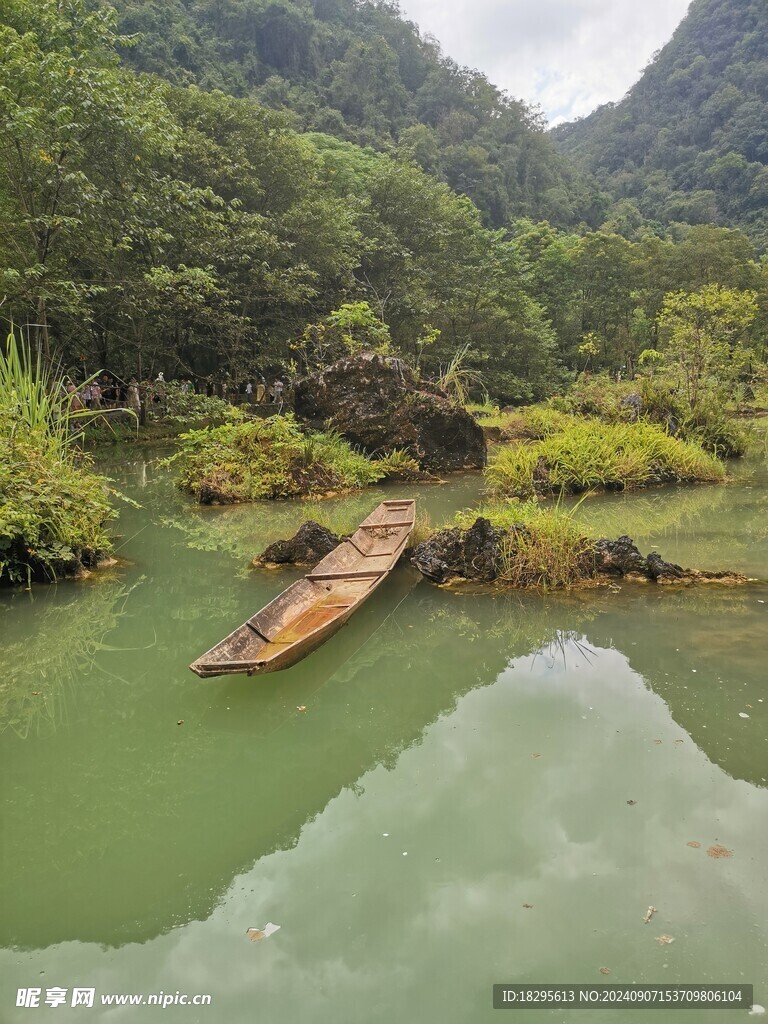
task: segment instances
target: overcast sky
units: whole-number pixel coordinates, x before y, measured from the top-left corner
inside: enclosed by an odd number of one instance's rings
[[[461,64],[480,69],[497,86],[530,103],[538,103],[552,124],[588,114],[601,103],[619,100],[639,76],[652,54],[668,40],[687,10],[689,0],[399,0],[404,16],[418,24],[423,34],[433,34],[441,43],[443,52]]]

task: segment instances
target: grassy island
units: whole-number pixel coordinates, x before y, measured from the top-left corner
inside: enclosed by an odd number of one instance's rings
[[[582,493],[590,489],[621,490],[668,482],[721,481],[726,477],[723,465],[699,445],[670,436],[661,428],[645,422],[633,424],[608,424],[595,420],[574,420],[563,429],[553,431],[538,439],[499,448],[490,462],[486,472],[489,488],[494,495],[502,497],[529,497],[535,494]]]
[[[403,452],[395,452],[384,459],[376,460],[358,451],[337,433],[303,430],[291,415],[273,417],[266,419],[246,419],[240,414],[231,414],[227,423],[219,427],[187,432],[179,440],[179,451],[167,461],[177,469],[177,483],[181,490],[194,495],[201,504],[225,504],[263,499],[276,499],[354,491],[374,483],[391,474],[403,474],[410,469],[418,471],[418,465]]]

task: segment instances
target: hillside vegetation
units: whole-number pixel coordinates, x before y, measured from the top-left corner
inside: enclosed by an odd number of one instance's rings
[[[666,225],[674,222],[731,224],[744,229],[763,251],[768,245],[768,8],[764,0],[695,0],[669,43],[661,50],[622,102],[605,105],[586,118],[557,128],[553,134],[562,151],[577,162],[582,169],[592,173],[620,204],[622,220],[636,226],[645,218]]]
[[[156,73],[174,84],[198,86],[256,100],[270,108],[286,112],[294,129],[323,133],[364,146],[412,157],[421,168],[472,199],[488,225],[499,227],[515,216],[530,216],[567,227],[584,221],[596,227],[604,210],[596,188],[559,155],[546,134],[540,114],[520,100],[505,95],[477,71],[459,66],[441,53],[437,40],[421,36],[416,26],[403,18],[396,3],[378,0],[201,0],[193,4],[177,0],[115,0],[121,32],[137,36],[134,45],[122,49],[126,61],[138,70]]]

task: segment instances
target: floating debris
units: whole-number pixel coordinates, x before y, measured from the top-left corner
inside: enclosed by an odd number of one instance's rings
[[[184,720],[183,719],[177,721],[177,725],[182,725],[184,724]]]
[[[673,937],[665,934],[660,936],[656,937],[656,941],[663,945],[667,945],[672,944],[675,940]]]
[[[281,926],[268,922],[263,929],[255,928],[251,928],[247,929],[246,934],[251,941],[255,942],[269,937],[281,928]]]
[[[541,757],[541,754],[539,753],[535,753],[531,755],[533,759],[537,759]]]
[[[633,799],[631,799],[626,801],[629,806],[635,806],[638,802]]]
[[[718,859],[729,858],[733,856],[733,851],[730,850],[721,845],[713,845],[707,849],[707,855],[714,859]]]
[[[533,905],[529,903],[523,903],[522,906],[527,909],[532,909],[533,907]]]
[[[697,841],[691,841],[686,844],[687,846],[692,848],[697,849],[701,848],[701,843]]]
[[[649,906],[645,915],[643,919],[643,923],[646,924],[650,922],[653,916],[658,910],[653,906]]]
[[[744,712],[739,712],[739,717],[743,719],[749,719],[750,715]]]
[[[599,967],[599,972],[604,975],[607,975],[611,973],[610,969],[606,967]]]
[[[766,1008],[759,1004],[753,1004],[747,1015],[764,1015],[766,1012]]]
[[[303,705],[299,706],[297,706],[296,709],[298,711],[303,712],[307,710],[307,707]]]

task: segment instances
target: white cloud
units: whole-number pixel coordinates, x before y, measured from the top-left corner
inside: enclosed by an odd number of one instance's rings
[[[401,0],[402,13],[440,41],[444,53],[460,63],[483,71],[493,83],[527,102],[540,104],[552,124],[588,114],[601,103],[619,100],[637,79],[653,53],[667,42],[688,8],[688,0],[542,0]]]

